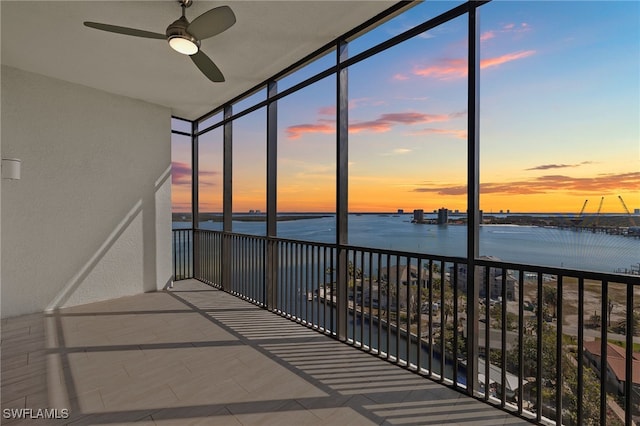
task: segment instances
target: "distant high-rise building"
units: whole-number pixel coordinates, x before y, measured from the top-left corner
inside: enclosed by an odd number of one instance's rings
[[[634,214],[636,215],[640,215],[640,209],[636,208],[634,210]]]
[[[424,220],[424,210],[422,209],[415,209],[413,213],[413,221],[416,222],[423,222]]]
[[[397,212],[399,214],[404,214],[404,210],[402,209],[398,209]]]
[[[438,210],[438,216],[437,223],[440,224],[447,224],[448,222],[448,209],[447,209],[443,207]]]

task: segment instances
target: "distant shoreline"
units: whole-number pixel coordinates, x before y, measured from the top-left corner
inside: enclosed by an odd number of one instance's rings
[[[296,214],[294,215],[278,215],[276,220],[279,222],[286,221],[290,221],[325,218],[334,216],[327,214]],[[249,222],[266,222],[266,214],[246,214],[233,214],[232,221]],[[200,220],[203,222],[216,222],[218,223],[223,222],[223,216],[220,214],[214,214],[206,213],[200,215]],[[191,222],[191,214],[186,215],[178,213],[173,213],[173,222]]]
[[[544,226],[549,227],[578,227],[582,228],[597,227],[601,228],[612,227],[618,228],[623,227],[640,227],[640,217],[636,215],[615,214],[585,215],[579,217],[575,214],[554,213],[550,214],[536,213],[510,213],[506,214],[494,213],[483,213],[483,224],[488,225]],[[336,217],[334,213],[280,213],[277,217],[278,222]],[[233,213],[232,221],[249,222],[266,222],[266,213]],[[413,218],[412,213],[386,213],[370,212],[368,213],[349,213],[350,216],[373,215],[384,217],[400,217]],[[223,221],[222,213],[200,213],[200,221],[205,222],[209,221],[218,223]],[[453,213],[449,212],[450,224],[466,224],[466,213]],[[173,222],[191,222],[191,213],[173,213]],[[425,219],[424,223],[431,223],[434,219]]]

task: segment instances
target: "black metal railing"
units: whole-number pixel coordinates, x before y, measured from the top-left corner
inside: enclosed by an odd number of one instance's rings
[[[348,343],[427,377],[445,383],[534,422],[577,425],[590,424],[632,424],[639,414],[640,326],[640,276],[611,274],[510,263],[481,258],[474,260],[475,274],[468,274],[469,261],[463,258],[440,256],[198,230],[193,235],[196,252],[194,260],[195,278],[225,290],[316,330],[340,338]],[[475,324],[467,317],[467,275],[475,275],[478,285],[480,321]],[[467,389],[467,367],[472,361],[478,374],[478,388]],[[466,359],[469,342],[477,342],[477,359]],[[347,259],[340,268],[340,251]]]
[[[173,270],[173,276],[175,281],[193,278],[193,271],[194,260],[193,255],[193,236],[194,234],[192,229],[174,229],[172,232],[173,245],[172,243]]]

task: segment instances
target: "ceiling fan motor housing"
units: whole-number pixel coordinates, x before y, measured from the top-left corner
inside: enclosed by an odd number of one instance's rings
[[[196,45],[199,50],[200,46],[200,41],[186,30],[189,25],[189,22],[184,15],[182,16],[167,27],[166,32],[167,40],[169,41],[174,38],[181,38],[189,41]]]

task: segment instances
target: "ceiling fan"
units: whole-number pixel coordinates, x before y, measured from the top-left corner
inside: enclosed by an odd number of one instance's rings
[[[221,82],[226,81],[221,71],[205,53],[200,50],[201,41],[219,34],[232,26],[237,21],[233,12],[228,6],[216,7],[200,15],[190,23],[185,16],[185,9],[192,5],[193,0],[177,0],[182,9],[182,16],[167,27],[165,34],[125,27],[93,22],[84,22],[84,26],[100,30],[138,37],[167,40],[170,46],[179,53],[190,56],[191,60],[208,79],[214,82]]]

